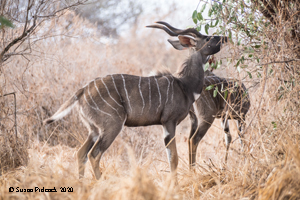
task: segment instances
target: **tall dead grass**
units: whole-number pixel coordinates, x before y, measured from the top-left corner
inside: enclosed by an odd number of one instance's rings
[[[216,122],[201,142],[198,152],[197,165],[193,171],[188,170],[188,152],[187,141],[190,121],[186,120],[177,128],[176,140],[179,154],[178,185],[173,185],[169,172],[160,126],[133,128],[125,128],[102,158],[100,166],[103,176],[97,182],[88,163],[85,178],[78,179],[76,158],[75,154],[76,150],[86,137],[88,131],[83,127],[75,112],[50,127],[42,127],[42,120],[54,113],[63,102],[79,88],[96,77],[114,73],[127,73],[139,75],[146,75],[156,68],[167,67],[174,72],[177,66],[182,63],[187,54],[165,47],[165,41],[157,38],[157,34],[165,34],[158,31],[152,34],[123,39],[106,44],[101,41],[93,26],[70,13],[54,23],[57,29],[64,29],[66,18],[73,23],[72,34],[75,38],[65,36],[43,40],[28,57],[29,61],[18,56],[3,67],[0,82],[3,93],[17,91],[19,141],[25,143],[9,146],[11,154],[3,154],[4,150],[1,150],[1,166],[12,169],[0,175],[0,199],[296,199],[300,199],[299,176],[300,159],[299,144],[299,105],[296,97],[300,91],[298,78],[294,85],[276,80],[279,76],[269,76],[267,72],[263,75],[266,79],[244,80],[249,85],[258,84],[250,90],[251,100],[251,109],[246,119],[250,125],[245,136],[245,147],[243,152],[235,141],[230,150],[228,165],[223,163],[225,149],[222,130]],[[28,165],[25,159],[20,165],[11,166],[5,163],[3,155],[11,155],[21,151],[24,156],[28,147]],[[10,187],[27,189],[36,188],[56,188],[57,192],[9,192]],[[7,144],[8,131],[2,131],[0,139]],[[281,93],[280,87],[291,88],[284,91],[284,96],[278,102],[278,97]],[[73,192],[61,192],[60,187],[73,188]],[[226,71],[229,77],[232,71],[228,65],[222,72]],[[231,133],[235,136],[235,126],[231,123]],[[280,66],[274,72],[280,74]],[[87,28],[81,29],[83,23]]]

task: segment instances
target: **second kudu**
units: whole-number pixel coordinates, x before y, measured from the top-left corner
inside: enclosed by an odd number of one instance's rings
[[[100,160],[103,154],[112,143],[121,130],[124,125],[132,127],[137,126],[162,125],[164,130],[164,140],[167,150],[168,158],[172,174],[176,174],[178,159],[175,140],[175,133],[176,125],[180,123],[187,115],[191,106],[202,91],[204,80],[204,75],[203,66],[209,55],[212,55],[220,51],[221,43],[228,39],[218,36],[205,36],[201,34],[195,29],[191,28],[183,30],[179,30],[175,33],[164,26],[159,24],[166,24],[163,22],[157,22],[158,24],[147,27],[164,29],[170,36],[178,36],[178,41],[183,48],[193,48],[196,50],[187,60],[183,65],[181,70],[177,76],[170,75],[145,77],[123,74],[117,74],[95,79],[82,88],[77,91],[70,99],[65,102],[53,116],[45,120],[45,124],[51,123],[64,117],[77,105],[80,116],[89,131],[89,136],[77,152],[79,177],[84,176],[85,164],[89,158],[96,180],[102,176],[99,167]]]
[[[196,161],[196,154],[197,148],[199,143],[213,123],[215,118],[221,118],[221,125],[224,131],[225,135],[226,150],[225,159],[225,163],[227,162],[228,152],[230,144],[232,139],[229,129],[229,125],[228,120],[230,119],[237,120],[237,124],[239,131],[240,142],[243,148],[242,140],[244,125],[245,127],[245,117],[250,107],[250,99],[246,89],[245,85],[237,80],[232,79],[228,78],[221,78],[217,76],[210,72],[206,72],[204,83],[203,91],[198,99],[194,103],[190,113],[191,125],[191,129],[189,139],[189,161],[190,167],[194,166]],[[218,94],[214,97],[213,93],[215,89],[209,90],[204,89],[209,86],[213,85],[218,88]]]

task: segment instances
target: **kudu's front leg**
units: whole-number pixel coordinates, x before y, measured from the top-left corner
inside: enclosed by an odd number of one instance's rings
[[[192,169],[196,162],[196,158],[197,148],[199,143],[206,133],[211,126],[212,122],[213,124],[214,119],[213,115],[211,113],[207,113],[207,117],[203,118],[199,118],[199,125],[198,122],[198,118],[195,113],[193,107],[191,107],[189,114],[190,115],[191,123],[191,128],[188,142],[189,152],[189,165],[190,169]]]
[[[196,154],[197,144],[195,147],[193,140],[194,137],[196,133],[196,131],[198,127],[198,121],[197,117],[194,112],[194,109],[191,108],[191,110],[189,112],[190,119],[191,123],[191,127],[190,134],[188,142],[189,154],[189,165],[190,171],[196,160]]]
[[[175,179],[177,183],[177,178],[176,174],[177,172],[178,158],[176,146],[175,135],[176,123],[172,122],[167,122],[169,123],[163,124],[164,132],[164,137],[165,135],[164,141],[166,148],[168,159],[172,175],[175,176]]]
[[[200,121],[198,126],[195,132],[190,132],[189,147],[190,163],[190,170],[194,165],[195,167],[196,160],[196,156],[197,148],[199,143],[205,135],[210,127],[214,120],[214,118],[208,118],[204,121],[200,119],[199,121]]]

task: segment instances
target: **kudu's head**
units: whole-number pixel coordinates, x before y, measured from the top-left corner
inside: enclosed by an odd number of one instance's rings
[[[175,28],[167,23],[162,21],[158,21],[157,24],[148,26],[147,27],[151,28],[155,28],[162,29],[166,32],[171,36],[177,36],[179,40],[168,40],[175,49],[180,50],[188,49],[188,48],[201,53],[201,55],[205,56],[209,56],[215,54],[219,52],[221,48],[221,44],[227,42],[228,38],[227,37],[217,36],[209,36],[203,35],[195,29],[193,28],[184,29],[184,30],[179,29]]]

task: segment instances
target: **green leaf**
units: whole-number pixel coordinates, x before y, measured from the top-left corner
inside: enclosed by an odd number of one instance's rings
[[[14,26],[12,22],[3,16],[0,16],[0,28],[2,28],[6,26],[7,27],[14,28]]]
[[[219,21],[219,19],[217,19],[214,26],[215,27],[218,25]]]
[[[261,47],[261,45],[256,45],[253,47],[257,48],[257,49]]]
[[[193,14],[192,15],[193,20],[195,18],[197,18],[197,10],[194,10]]]
[[[232,33],[230,29],[229,32],[229,39],[232,40]]]
[[[204,66],[204,71],[207,71],[209,67],[209,62],[207,62]]]
[[[224,93],[224,99],[227,100],[228,92],[228,91],[227,89]]]
[[[218,87],[215,87],[215,89],[213,93],[213,97],[216,97],[218,93]]]
[[[217,62],[217,68],[218,70],[221,66],[221,61],[219,62]]]
[[[272,121],[274,122],[271,122],[273,126],[274,131],[277,127],[277,126],[276,122]]]
[[[203,17],[201,13],[199,12],[197,15],[197,19],[200,21],[204,20],[203,19]]]
[[[201,31],[201,27],[203,26],[200,25],[198,26],[197,26],[196,30],[200,32]]]
[[[236,65],[236,67],[238,67],[240,63],[240,61],[239,59]]]
[[[206,7],[206,3],[204,3],[201,8],[200,12],[202,13],[205,9]]]
[[[214,88],[214,85],[209,85],[208,88],[207,86],[205,90],[210,90]]]
[[[208,16],[211,17],[213,10],[211,7],[208,12]]]
[[[197,10],[194,10],[193,15],[192,13],[192,17],[193,19],[197,18],[197,12],[198,14]]]
[[[208,34],[209,24],[206,24],[205,27],[205,31],[208,36]]]
[[[239,39],[237,45],[239,46],[241,43],[242,39]]]
[[[193,15],[192,13],[192,18],[195,24],[197,24],[197,10],[194,10]]]
[[[197,18],[193,18],[193,21],[196,25],[197,23]]]
[[[257,77],[260,78],[261,78],[261,73],[259,72],[257,72]]]
[[[250,79],[252,79],[252,74],[251,73],[247,71],[248,74]]]

